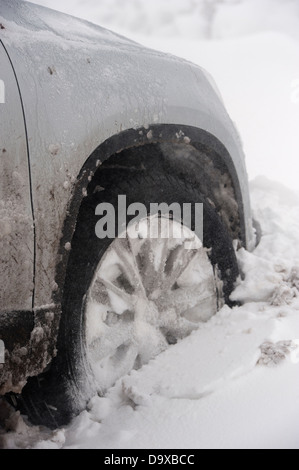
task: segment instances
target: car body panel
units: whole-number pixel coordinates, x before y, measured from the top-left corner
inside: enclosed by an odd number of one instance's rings
[[[10,60],[2,44],[0,42],[0,53],[1,75],[5,88],[5,102],[0,104],[0,172],[1,176],[0,195],[0,312],[6,311],[32,309],[34,257],[34,235],[30,188],[30,178],[28,160],[26,132],[22,107],[18,86]]]

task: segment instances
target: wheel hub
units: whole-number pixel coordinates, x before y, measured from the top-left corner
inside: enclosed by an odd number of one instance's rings
[[[115,238],[99,263],[87,294],[86,311],[86,338],[87,354],[94,374],[102,392],[114,384],[116,380],[133,369],[137,369],[168,347],[188,335],[217,311],[217,286],[212,265],[207,255],[207,251],[192,231],[175,221],[163,217],[151,216],[128,229],[125,238]],[[144,234],[149,225],[155,228],[158,238],[150,238]]]

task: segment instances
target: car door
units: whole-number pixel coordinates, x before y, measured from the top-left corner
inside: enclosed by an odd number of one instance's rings
[[[0,40],[0,312],[27,310],[32,308],[34,264],[34,240],[33,211],[31,203],[30,180],[30,172],[28,164],[28,157],[26,131],[21,99],[16,78],[14,72],[13,66],[3,45]]]

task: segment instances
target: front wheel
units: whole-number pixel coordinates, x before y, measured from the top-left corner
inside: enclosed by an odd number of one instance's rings
[[[238,271],[236,259],[231,240],[219,216],[198,190],[183,180],[160,173],[149,176],[139,175],[125,181],[123,175],[115,178],[109,187],[94,192],[85,198],[81,206],[75,232],[73,237],[64,290],[63,310],[58,343],[58,355],[38,389],[34,384],[36,379],[31,379],[23,393],[25,411],[33,422],[55,427],[66,423],[86,406],[87,401],[96,393],[103,394],[121,377],[134,369],[138,369],[172,344],[185,337],[215,314],[224,301],[228,302]],[[97,204],[110,203],[115,209],[115,219],[119,216],[119,195],[126,196],[127,206],[136,203],[142,204],[146,209],[145,216],[129,226],[116,238],[98,238],[95,233],[95,227],[99,217],[95,215]],[[162,203],[169,208],[174,202],[181,208],[186,204],[203,203],[203,243],[194,235],[195,219],[192,211],[191,227],[183,226],[183,219],[177,220],[162,211],[153,215],[151,203]]]

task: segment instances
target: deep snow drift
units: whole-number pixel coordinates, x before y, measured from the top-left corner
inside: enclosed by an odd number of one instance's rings
[[[233,296],[244,304],[231,310],[226,306],[214,317],[191,335],[165,351],[147,365],[120,380],[104,398],[94,397],[86,410],[66,428],[53,432],[29,425],[15,412],[10,418],[7,410],[6,431],[0,434],[2,447],[107,448],[299,448],[299,198],[297,193],[299,136],[299,51],[298,47],[299,7],[297,0],[229,0],[208,2],[203,0],[157,0],[150,2],[139,0],[64,1],[36,0],[36,2],[91,20],[150,46],[180,55],[205,67],[215,78],[230,113],[240,131],[244,142],[250,179],[262,173],[295,189],[291,189],[263,177],[255,178],[251,185],[251,194],[254,216],[261,223],[263,234],[260,244],[252,254],[240,249],[237,256],[245,278],[239,281]]]

